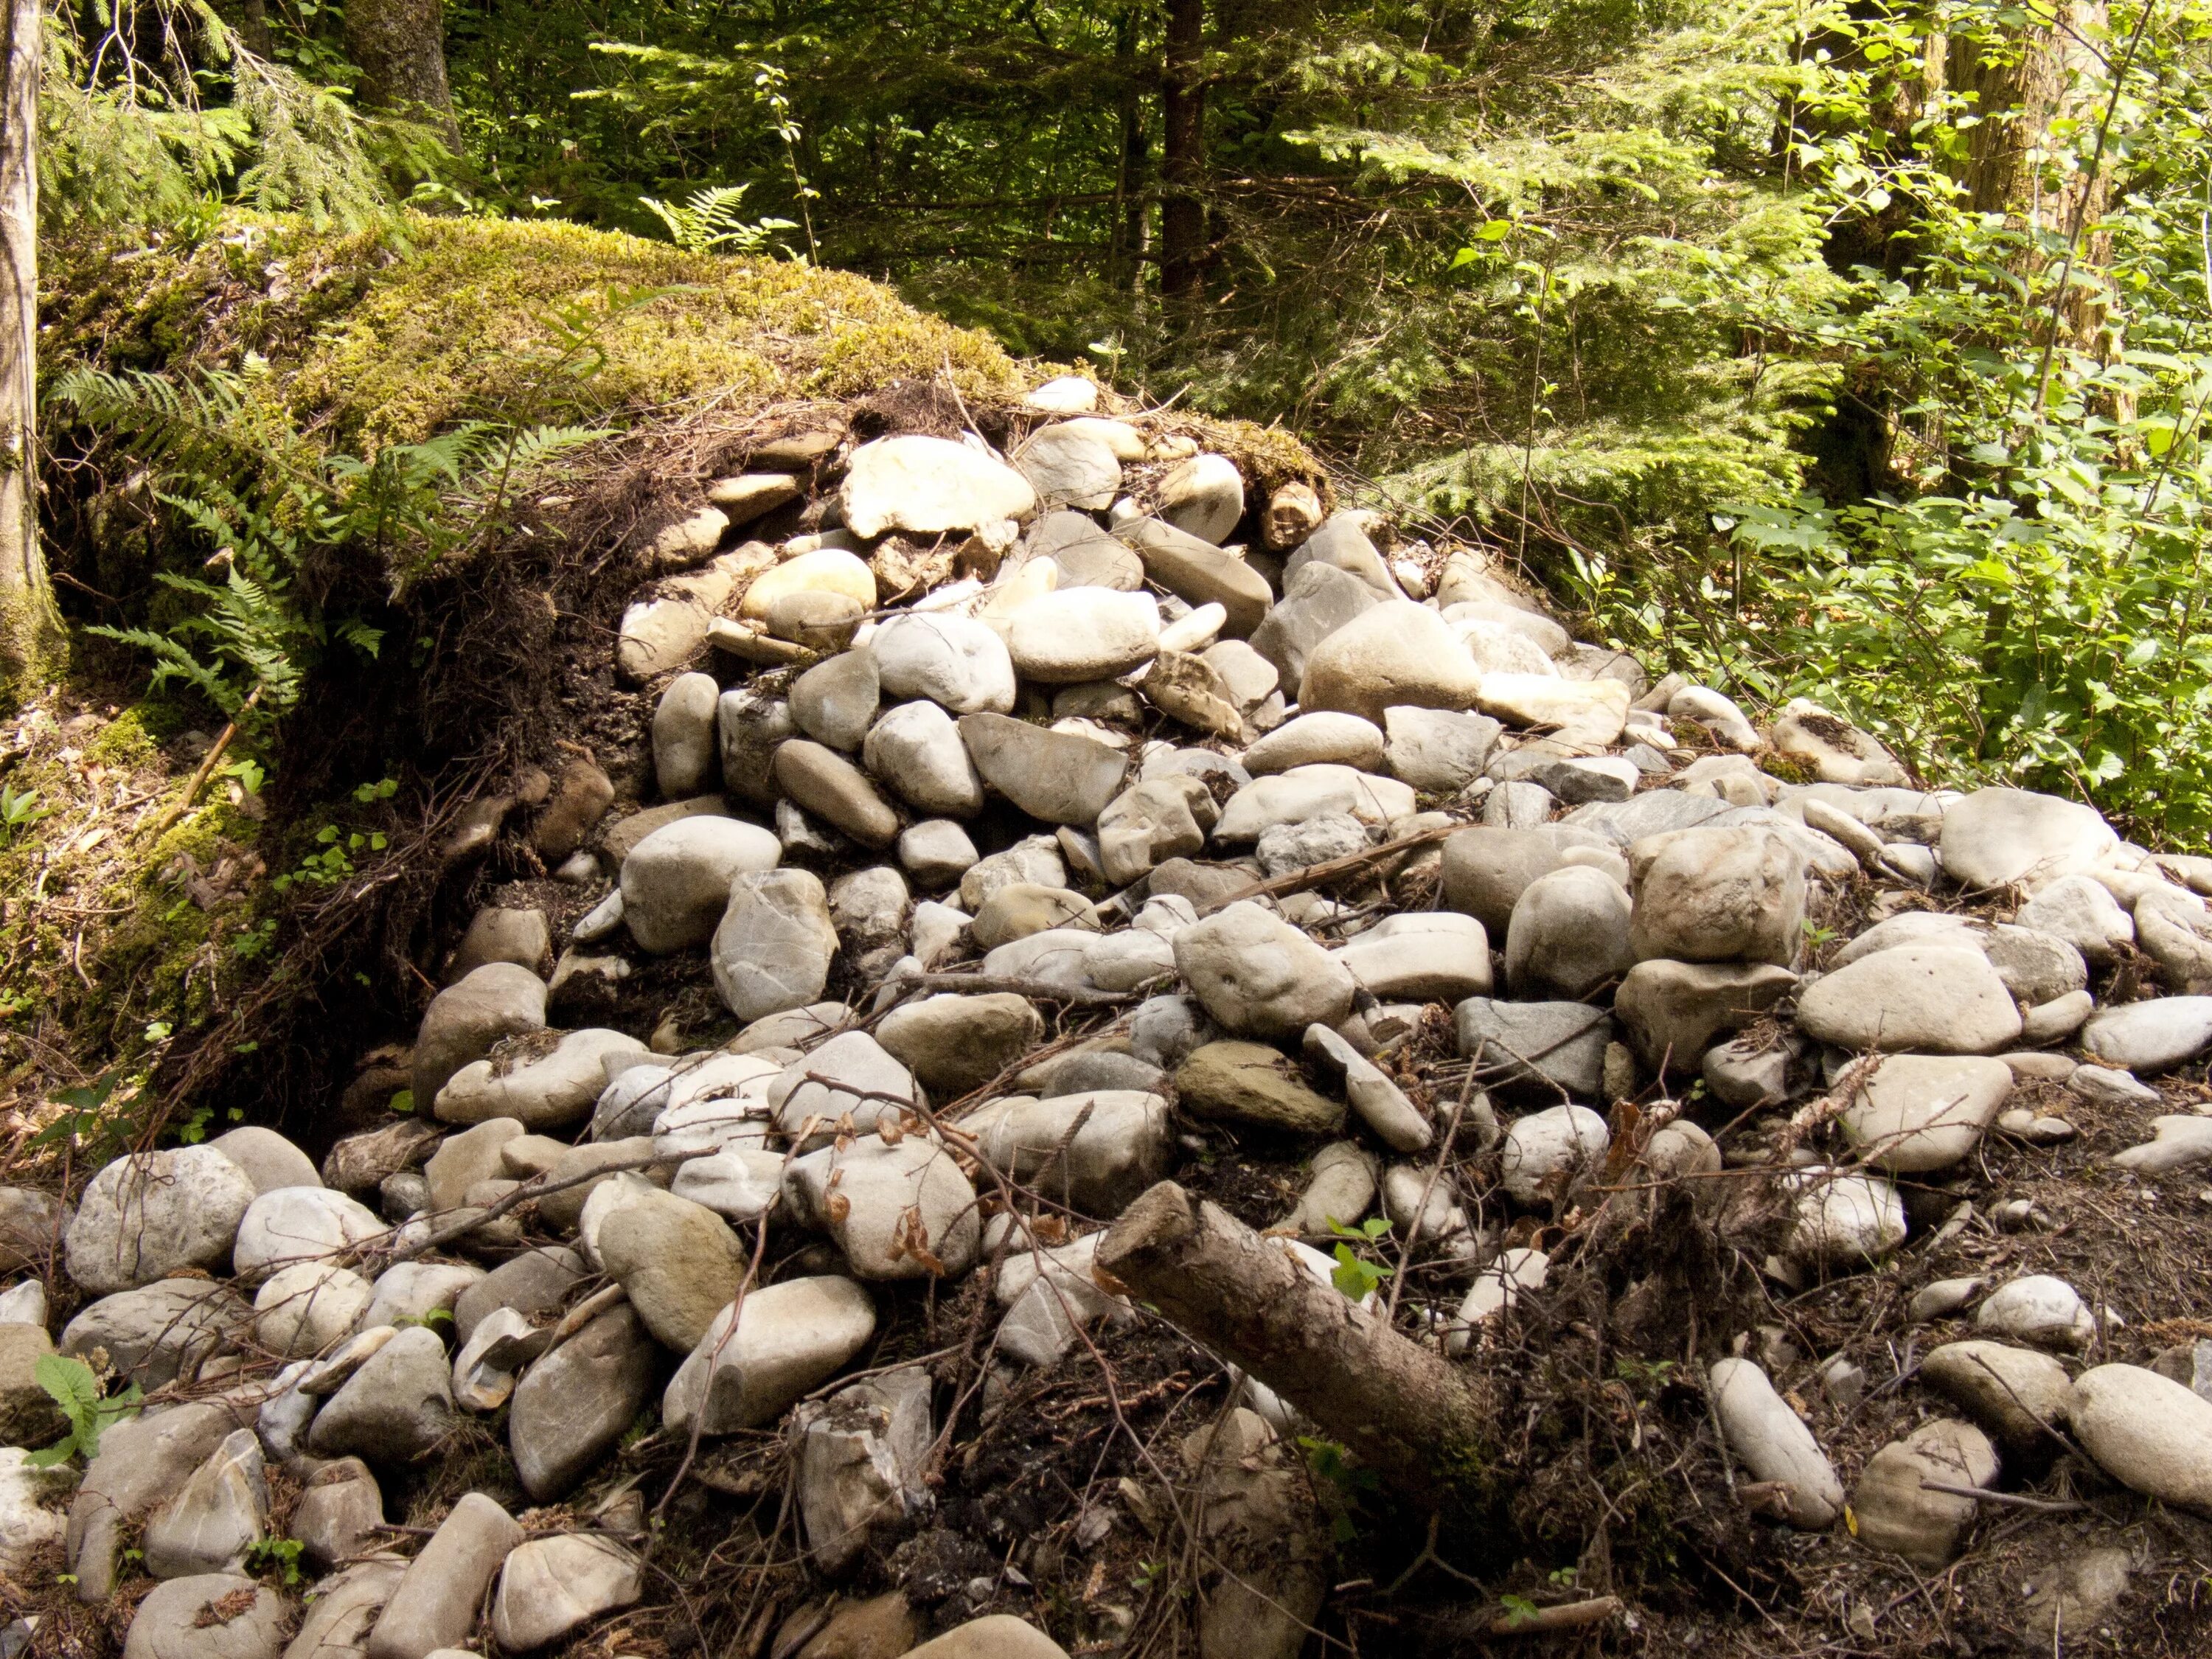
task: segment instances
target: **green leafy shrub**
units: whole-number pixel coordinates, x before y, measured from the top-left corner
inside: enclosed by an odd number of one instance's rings
[[[245,1559],[245,1570],[251,1575],[269,1577],[283,1589],[295,1589],[307,1581],[301,1566],[305,1545],[300,1540],[286,1537],[270,1537],[258,1540],[248,1548]]]
[[[1936,15],[1882,10],[1836,24],[1842,49],[1804,64],[1803,103],[1819,114],[1796,144],[1813,201],[1831,223],[1863,222],[1909,201],[1917,217],[1900,270],[1860,267],[1815,303],[1765,304],[1761,325],[1799,357],[1833,363],[1837,389],[1878,417],[1874,489],[1804,493],[1802,468],[1718,501],[1706,533],[1686,525],[1676,556],[1628,568],[1577,567],[1583,595],[1610,636],[1771,704],[1807,695],[1875,732],[1932,783],[2002,782],[2085,796],[2143,836],[2202,841],[2212,831],[2212,601],[2206,593],[2208,480],[2202,421],[2212,386],[2203,194],[2212,161],[2197,13],[2157,21],[2133,58],[2121,45],[2136,17],[2115,12],[2115,39],[2074,94],[2100,118],[2057,122],[2038,181],[2059,203],[2092,171],[2112,169],[2110,206],[2091,222],[2035,222],[1978,206],[1959,174],[1984,112],[1955,86],[1933,96],[1909,131],[1894,125],[1893,110],[1917,86],[1929,31],[1948,28],[1957,49],[2016,52],[2018,21],[1984,5],[1948,4]]]

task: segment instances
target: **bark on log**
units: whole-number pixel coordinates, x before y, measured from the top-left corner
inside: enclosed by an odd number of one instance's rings
[[[1383,1477],[1400,1496],[1427,1508],[1486,1509],[1494,1420],[1479,1379],[1391,1329],[1383,1313],[1365,1310],[1310,1274],[1282,1246],[1168,1181],[1144,1193],[1116,1221],[1099,1249],[1096,1267],[1192,1337],[1267,1384]]]

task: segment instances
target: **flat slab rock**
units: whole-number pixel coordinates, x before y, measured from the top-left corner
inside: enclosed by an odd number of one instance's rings
[[[2118,847],[2118,836],[2094,808],[2052,796],[2001,787],[1979,790],[1953,804],[1943,815],[1941,848],[1944,869],[1955,879],[1969,888],[1994,889],[2017,884],[2036,885],[2092,867]]]
[[[1893,1172],[1919,1172],[1948,1168],[1970,1155],[2014,1086],[2012,1072],[2002,1060],[1981,1057],[1893,1055],[1882,1060],[1852,1097],[1840,1118],[1844,1133],[1866,1162]]]
[[[2069,1416],[2075,1437],[2107,1474],[2138,1492],[2203,1514],[2212,1514],[2212,1404],[2188,1387],[2142,1367],[2109,1364],[2089,1370],[2074,1382]]]
[[[1749,1360],[1729,1358],[1714,1363],[1709,1373],[1708,1393],[1728,1444],[1756,1480],[1779,1483],[1778,1507],[1790,1524],[1813,1530],[1825,1530],[1842,1514],[1845,1497],[1833,1467],[1805,1424],[1776,1391],[1764,1370]]]
[[[214,1147],[202,1146],[131,1155],[105,1165],[88,1185],[66,1236],[70,1276],[82,1288],[96,1295],[149,1285],[179,1269],[216,1267],[227,1263],[237,1231],[257,1196],[253,1182],[239,1165]]]
[[[2169,996],[2105,1010],[2092,1015],[2081,1030],[2081,1046],[2094,1060],[2141,1074],[2159,1073],[2186,1062],[2212,1045],[2212,996]]]

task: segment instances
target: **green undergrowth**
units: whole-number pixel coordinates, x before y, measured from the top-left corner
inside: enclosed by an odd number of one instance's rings
[[[240,1001],[278,982],[294,995],[325,996],[331,991],[285,957],[299,905],[328,896],[386,853],[396,781],[364,784],[341,799],[308,803],[280,818],[258,791],[262,766],[234,745],[189,805],[183,799],[205,741],[204,726],[186,741],[192,710],[185,701],[152,697],[106,716],[33,704],[16,717],[28,749],[5,772],[6,797],[32,802],[0,848],[0,1091],[18,1110],[16,1142],[0,1155],[19,1176],[63,1152],[116,1151],[149,1131],[190,1141],[225,1127],[258,1104],[243,1094],[178,1099],[164,1085],[167,1070]],[[234,1042],[234,1058],[247,1059],[258,1045],[251,1034]]]
[[[255,921],[259,821],[233,801],[221,777],[189,812],[174,811],[194,768],[178,740],[184,716],[173,704],[148,702],[106,718],[82,715],[64,723],[43,704],[22,710],[16,724],[27,750],[5,772],[5,790],[29,805],[0,849],[0,1054],[10,1085],[33,1084],[43,1094],[94,1083],[119,1121],[173,1034],[204,1022],[247,966],[229,947]]]

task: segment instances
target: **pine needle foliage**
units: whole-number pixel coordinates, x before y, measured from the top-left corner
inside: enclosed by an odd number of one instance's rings
[[[361,116],[337,88],[313,82],[291,68],[253,55],[204,0],[122,0],[124,3],[50,11],[41,81],[40,157],[42,218],[48,231],[129,225],[190,235],[204,234],[223,204],[243,204],[262,212],[297,212],[315,226],[357,229],[392,217],[394,174],[436,173],[447,159],[434,134],[413,123]]]
[[[746,178],[758,210],[793,216],[805,199],[784,182],[787,149],[809,186],[825,262],[889,275],[922,303],[1030,354],[1091,357],[1103,373],[1188,408],[1282,422],[1318,441],[1401,507],[1482,527],[1550,568],[1659,557],[1749,486],[1794,490],[1808,460],[1799,443],[1837,380],[1833,361],[1744,349],[1768,319],[1839,304],[1848,285],[1825,259],[1826,202],[1773,141],[1778,115],[1803,78],[1802,50],[1841,9],[1821,0],[1531,0],[1506,8],[1304,0],[1290,6],[1209,3],[1203,64],[1207,109],[1198,185],[1207,223],[1201,303],[1169,305],[1157,287],[1164,159],[1160,8],[957,1],[916,14],[831,0],[718,12],[611,7],[601,38],[563,46],[586,88],[528,131],[501,130],[515,175],[590,216],[628,213],[609,163],[637,157],[656,203],[677,180]],[[497,5],[456,62],[463,86],[507,49]],[[773,67],[783,119],[763,98],[763,67]]]
[[[1808,468],[1747,484],[1713,501],[1708,528],[1680,523],[1668,561],[1584,570],[1583,595],[1615,638],[1771,703],[1808,695],[1875,730],[1933,781],[2009,783],[2087,797],[2146,836],[2202,845],[2212,836],[2212,787],[2201,761],[2212,742],[2212,472],[2202,422],[2212,394],[2212,125],[2207,119],[2209,11],[2116,9],[2068,74],[2070,109],[2031,136],[2028,198],[2008,207],[1975,199],[1966,163],[1990,126],[2020,112],[1984,109],[1971,83],[1929,82],[1931,40],[1947,40],[1953,64],[2022,51],[2017,21],[1991,5],[1877,9],[1832,25],[1830,51],[1800,65],[1790,158],[1838,244],[1867,251],[1821,304],[1768,305],[1759,319],[1762,354],[1838,367],[1833,400],[1875,446],[1869,489]],[[1865,230],[1893,222],[1909,204],[1912,236],[1882,243]]]

